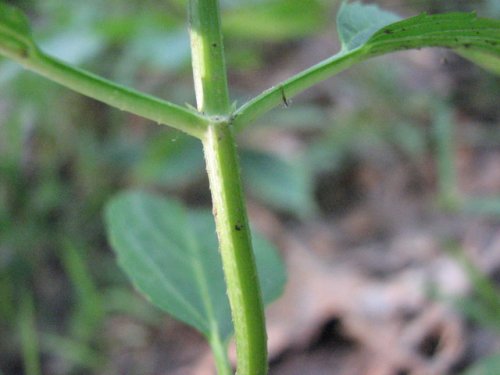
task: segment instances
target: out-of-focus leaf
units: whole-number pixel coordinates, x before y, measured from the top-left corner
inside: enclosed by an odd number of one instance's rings
[[[161,135],[153,140],[149,146],[144,157],[138,164],[134,173],[135,177],[140,180],[149,183],[159,183],[171,187],[179,187],[190,182],[203,174],[204,168],[204,164],[203,153],[200,142],[192,137],[178,133],[174,136],[167,134]]]
[[[23,365],[26,375],[42,375],[41,367],[39,343],[35,319],[36,318],[33,298],[31,294],[25,290],[23,293],[20,306],[19,317],[19,328],[23,359]]]
[[[426,148],[426,137],[423,130],[414,124],[405,122],[403,123],[398,123],[391,127],[390,134],[387,134],[392,141],[403,151],[411,157],[415,158],[424,155]]]
[[[468,199],[463,203],[463,207],[464,211],[477,214],[485,215],[489,215],[500,216],[500,196],[493,196],[491,197],[472,197]]]
[[[382,146],[387,149],[387,139],[383,140],[384,132],[379,123],[370,122],[370,120],[360,114],[353,116],[336,118],[330,125],[327,132],[321,137],[310,144],[306,153],[307,163],[316,175],[329,171],[334,171],[341,167],[350,156],[362,157],[362,154],[368,150]]]
[[[62,263],[69,278],[71,280],[76,297],[75,302],[75,309],[71,321],[71,325],[72,335],[81,342],[86,342],[92,338],[102,322],[104,315],[104,311],[103,302],[86,264],[77,247],[72,243],[66,241],[61,256]]]
[[[17,9],[2,2],[0,5],[0,35],[4,36],[4,34],[12,36],[14,38],[25,39],[23,38],[30,39],[31,37],[31,32],[28,20],[24,14]]]
[[[451,111],[447,106],[442,103],[435,104],[433,127],[433,133],[436,146],[439,196],[439,200],[442,206],[449,210],[456,210],[461,204],[457,189],[458,183],[454,161],[455,158],[456,146],[454,142],[454,126]]]
[[[488,277],[473,263],[468,259],[463,251],[454,249],[452,253],[465,270],[473,286],[474,294],[470,297],[458,299],[456,303],[470,318],[485,326],[500,330],[500,323],[499,319],[500,309],[500,291]]]
[[[140,62],[158,68],[165,70],[173,71],[186,66],[190,60],[190,46],[188,34],[184,28],[180,29],[166,31],[164,30],[154,30],[152,27],[142,30],[131,37],[127,45],[124,58],[128,59],[129,64],[135,62]]]
[[[232,333],[233,329],[213,220],[209,210],[188,212],[181,204],[146,193],[134,192],[121,194],[110,202],[106,210],[106,220],[109,239],[118,256],[118,262],[137,288],[155,305],[182,321],[194,327],[208,337],[220,337],[224,342]],[[280,296],[285,280],[284,267],[276,251],[267,241],[255,235],[254,240],[256,260],[264,303],[268,303]]]
[[[31,32],[28,20],[24,14],[17,9],[2,2],[0,4],[0,52],[10,57],[17,56],[26,56],[33,47],[34,49],[34,44],[32,39]]]
[[[283,0],[220,0],[220,5],[223,10],[236,9],[243,7],[253,6],[260,5],[267,5],[278,2]]]
[[[473,365],[473,366],[463,373],[463,375],[497,375],[499,371],[500,367],[500,354],[496,354],[482,359],[477,363]]]
[[[41,48],[46,52],[57,57],[66,62],[74,64],[78,64],[96,55],[101,51],[105,44],[102,36],[91,30],[84,30],[81,28],[74,30],[65,30],[65,32],[48,39],[42,43],[40,43]]]
[[[478,51],[469,51],[465,49],[460,49],[459,53],[462,57],[466,58],[476,64],[480,66],[486,70],[497,75],[500,75],[500,57],[491,54]]]
[[[486,3],[487,14],[491,17],[496,18],[500,17],[500,1],[496,0],[487,0]]]
[[[295,106],[288,107],[286,111],[273,111],[259,119],[258,123],[254,124],[254,128],[258,126],[275,129],[280,128],[306,130],[304,131],[318,130],[323,129],[327,124],[330,121],[325,111],[317,106],[311,105],[301,105]]]
[[[77,366],[94,372],[98,370],[99,365],[105,362],[105,358],[101,352],[95,349],[90,345],[83,341],[60,336],[56,334],[45,333],[45,334],[41,336],[41,343],[45,351],[49,352],[53,356],[59,359],[62,359],[73,366]]]
[[[230,8],[223,13],[223,21],[224,32],[228,35],[239,38],[269,41],[274,41],[302,37],[313,33],[327,23],[327,14],[323,5],[318,0],[281,0],[278,1],[251,3],[241,7]]]
[[[254,151],[245,150],[241,156],[242,171],[245,184],[252,193],[257,197],[261,199],[272,207],[285,212],[292,213],[303,218],[309,216],[315,212],[315,204],[313,198],[313,189],[312,176],[305,167],[299,164],[293,164],[270,154]]]

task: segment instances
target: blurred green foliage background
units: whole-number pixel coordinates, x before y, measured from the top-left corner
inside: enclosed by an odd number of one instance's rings
[[[175,195],[194,205],[209,205],[209,196],[200,144],[182,135],[73,93],[31,73],[6,60],[0,58],[0,373],[39,375],[41,360],[47,374],[115,373],[111,362],[112,342],[104,340],[103,323],[110,314],[127,314],[149,325],[162,325],[162,315],[136,296],[118,268],[103,236],[102,205],[117,191],[129,187],[151,189]],[[440,121],[433,106],[439,93],[432,87],[420,87],[404,83],[410,69],[385,60],[366,64],[336,80],[337,88],[325,83],[316,95],[310,93],[295,99],[291,108],[274,111],[240,137],[240,148],[246,188],[253,199],[296,221],[332,212],[318,193],[318,176],[339,172],[352,158],[364,159],[371,152],[395,152],[413,161],[424,157],[432,142],[427,125]],[[32,20],[35,38],[45,51],[105,77],[179,103],[194,103],[184,0],[102,1],[17,0],[9,2],[25,10]],[[334,53],[334,23],[337,0],[222,0],[223,20],[232,94],[239,103],[302,68],[318,61],[294,61],[297,51],[324,39],[333,41],[322,57]],[[499,131],[490,125],[498,121],[499,80],[478,70],[473,70],[475,96],[455,90],[442,104],[479,112],[486,125],[477,142],[499,142]],[[408,16],[424,10],[444,11],[476,9],[487,16],[500,15],[500,1],[390,1],[379,3]],[[290,152],[284,146],[275,151],[261,145],[264,138],[286,145],[287,132],[304,140]],[[447,195],[454,180],[453,174],[444,178],[442,195]],[[449,131],[437,139],[445,159]],[[443,197],[446,202],[456,204],[455,198]]]

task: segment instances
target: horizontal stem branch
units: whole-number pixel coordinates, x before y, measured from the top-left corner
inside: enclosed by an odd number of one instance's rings
[[[318,83],[327,79],[361,61],[367,58],[360,50],[356,50],[350,53],[335,55],[305,70],[277,85],[270,88],[241,106],[233,115],[233,124],[238,131],[249,125],[254,120],[280,104],[288,105],[288,100],[292,97],[302,92]]]
[[[207,122],[204,116],[192,110],[122,86],[91,73],[69,65],[36,49],[32,49],[27,56],[18,56],[15,60],[26,68],[77,92],[117,108],[143,117],[159,124],[168,125],[201,139],[207,128]]]

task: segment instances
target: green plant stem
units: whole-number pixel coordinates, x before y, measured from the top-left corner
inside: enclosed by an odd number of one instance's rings
[[[203,113],[210,115],[226,115],[230,110],[230,106],[222,34],[220,28],[220,16],[218,0],[190,0],[189,5],[190,37],[191,41],[192,59],[194,79],[198,109]]]
[[[234,137],[230,122],[210,125],[204,143],[204,149],[212,195],[214,212],[222,259],[235,331],[237,348],[237,366],[239,375],[262,375],[267,373],[267,354],[265,324],[262,304],[254,258],[252,250],[251,239],[241,185]]]
[[[26,68],[54,81],[77,92],[110,105],[151,120],[158,123],[168,125],[198,138],[202,137],[206,128],[206,118],[192,110],[122,86],[83,70],[76,68],[45,54],[36,48],[32,48],[27,55],[14,56],[16,61]]]
[[[258,279],[240,176],[240,169],[230,115],[231,108],[228,91],[220,19],[219,5],[217,0],[190,0],[189,6],[190,18],[190,30],[194,77],[198,108],[201,113],[207,114],[212,121],[209,125],[203,140],[204,151],[212,196],[212,203],[224,272],[235,331],[237,350],[237,374],[242,375],[263,375],[267,373],[267,340],[263,307]]]
[[[292,97],[350,67],[366,58],[362,50],[356,50],[350,53],[335,55],[305,70],[277,85],[270,88],[241,106],[233,115],[234,127],[239,131],[250,124],[254,120],[280,104],[288,105],[288,100]]]

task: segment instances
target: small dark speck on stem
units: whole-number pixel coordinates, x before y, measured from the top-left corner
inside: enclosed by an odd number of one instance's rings
[[[240,231],[244,228],[243,227],[240,223],[237,223],[234,227],[234,228],[236,231]]]
[[[217,43],[212,43],[212,47],[215,48],[217,47]]]
[[[289,107],[290,103],[286,97],[284,88],[282,86],[281,89],[281,94],[284,107],[287,108]]]
[[[383,31],[385,32],[383,33],[388,34],[393,34],[393,30],[389,29],[387,29]]]
[[[470,43],[467,43],[463,44],[463,47],[466,48],[470,48],[471,46],[471,44]]]

